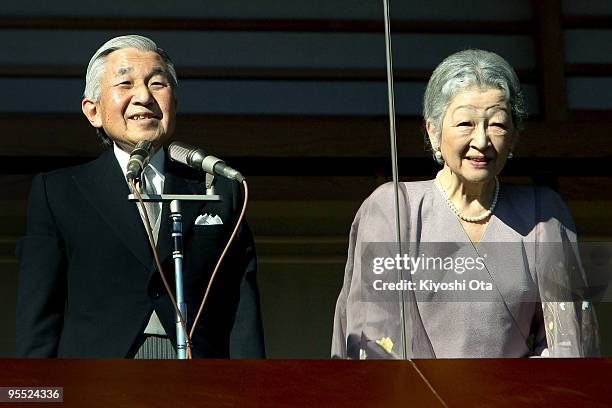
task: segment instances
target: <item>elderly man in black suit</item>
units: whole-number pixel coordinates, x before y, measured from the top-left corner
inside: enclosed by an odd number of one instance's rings
[[[164,147],[172,136],[175,128],[177,79],[173,64],[167,54],[148,38],[131,35],[112,38],[94,54],[88,66],[82,111],[108,147],[94,162],[38,175],[34,178],[28,204],[27,235],[18,242],[17,251],[20,262],[17,313],[17,355],[24,357],[95,357],[174,358],[176,348],[174,310],[156,267],[140,213],[135,203],[127,201],[129,190],[125,175],[129,153],[140,140],[151,140],[156,151],[144,173],[155,193],[204,194],[203,175],[170,161]],[[253,240],[247,225],[243,223],[212,286],[205,310],[191,339],[193,356],[214,358],[241,357],[264,357],[258,294],[255,280],[256,264]],[[184,246],[184,295],[188,310],[187,327],[191,326],[216,261],[236,221],[243,200],[239,183],[220,179],[215,186],[223,201],[217,202],[183,204]],[[152,223],[163,268],[171,283],[173,268],[168,204],[159,205]]]

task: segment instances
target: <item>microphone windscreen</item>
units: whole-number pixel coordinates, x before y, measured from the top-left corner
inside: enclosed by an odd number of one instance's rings
[[[171,160],[173,160],[189,166],[188,159],[189,153],[194,149],[189,146],[183,143],[179,142],[174,142],[169,145],[168,150],[169,155]]]
[[[135,147],[130,154],[130,157],[135,157],[133,156],[139,155],[146,158],[147,157],[152,153],[153,147],[153,143],[148,140],[142,140],[137,143]]]
[[[148,164],[153,150],[153,143],[147,140],[142,140],[137,143],[135,147],[130,154],[130,156],[127,165],[127,171],[126,176],[128,180],[140,180],[141,173],[146,165]]]

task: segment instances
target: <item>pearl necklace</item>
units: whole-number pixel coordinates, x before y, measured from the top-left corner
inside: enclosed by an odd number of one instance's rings
[[[453,203],[448,196],[446,192],[442,186],[440,181],[438,177],[436,177],[435,182],[436,185],[441,192],[444,197],[446,202],[452,211],[461,219],[467,222],[479,222],[484,220],[488,218],[492,213],[496,206],[499,194],[500,186],[499,182],[497,177],[495,177],[495,191],[493,200],[490,208],[483,213],[477,216],[466,216],[461,213]]]

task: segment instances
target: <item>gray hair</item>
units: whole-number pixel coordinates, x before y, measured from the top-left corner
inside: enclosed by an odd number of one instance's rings
[[[106,57],[113,52],[125,48],[133,48],[142,51],[149,51],[157,53],[162,59],[167,66],[173,91],[175,91],[178,82],[174,64],[168,54],[153,41],[146,37],[138,35],[126,35],[113,38],[104,43],[94,54],[89,62],[86,73],[86,81],[84,93],[84,97],[97,102],[100,98],[101,94],[101,86],[100,81],[105,68]],[[96,130],[104,145],[108,146],[112,146],[112,141],[101,128]]]
[[[511,109],[511,114],[515,128],[519,130],[523,130],[523,122],[527,115],[527,109],[518,78],[514,70],[507,61],[500,56],[492,52],[475,49],[469,49],[452,54],[441,62],[434,71],[428,83],[423,100],[423,115],[426,123],[430,122],[433,126],[434,132],[432,136],[439,144],[442,128],[442,122],[448,106],[456,94],[473,86],[497,88],[502,91]]]

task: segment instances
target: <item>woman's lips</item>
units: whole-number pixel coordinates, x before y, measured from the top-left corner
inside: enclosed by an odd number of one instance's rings
[[[486,168],[488,165],[492,160],[492,159],[484,157],[480,158],[477,158],[469,157],[465,159],[474,167],[477,168]]]

